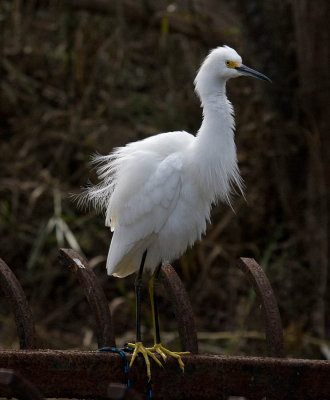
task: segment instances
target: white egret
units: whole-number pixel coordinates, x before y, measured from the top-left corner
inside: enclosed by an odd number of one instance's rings
[[[128,345],[134,350],[130,366],[139,352],[143,355],[147,366],[148,375],[150,378],[150,366],[148,355],[161,365],[154,353],[160,354],[164,360],[167,354],[175,357],[183,371],[182,353],[169,351],[162,346],[160,339],[157,307],[155,303],[154,280],[158,275],[162,262],[175,260],[205,232],[212,204],[221,201],[229,203],[231,193],[235,187],[242,193],[242,180],[239,173],[234,136],[234,119],[232,106],[226,96],[226,83],[228,79],[246,75],[269,81],[266,76],[243,65],[241,57],[235,50],[225,45],[212,50],[201,66],[194,82],[196,92],[201,101],[203,112],[203,121],[196,136],[183,131],[163,133],[117,148],[110,155],[94,157],[94,161],[98,166],[97,170],[100,183],[87,189],[85,199],[106,213],[105,224],[110,227],[113,234],[107,260],[107,273],[119,277],[124,277],[138,271],[136,283],[137,321],[137,331],[136,342]],[[149,288],[153,313],[154,331],[154,346],[148,349],[144,346],[141,339],[140,322],[141,313],[140,296],[143,269],[153,273]]]

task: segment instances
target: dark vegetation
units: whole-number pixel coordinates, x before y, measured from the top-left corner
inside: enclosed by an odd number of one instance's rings
[[[34,313],[40,346],[52,348],[96,348],[96,341],[92,334],[93,320],[81,289],[69,272],[59,265],[56,254],[59,247],[79,247],[90,261],[105,288],[113,314],[119,345],[134,338],[134,276],[121,280],[106,277],[104,265],[111,235],[104,226],[103,217],[91,211],[79,210],[69,194],[77,193],[87,180],[96,178],[89,165],[90,156],[95,152],[106,154],[114,147],[163,131],[176,130],[198,131],[202,114],[192,84],[199,65],[210,49],[225,43],[236,48],[246,64],[270,76],[275,84],[271,86],[253,79],[243,78],[230,82],[228,90],[236,111],[238,156],[242,173],[246,183],[246,200],[237,196],[233,204],[235,212],[223,205],[215,207],[206,237],[174,264],[186,286],[192,301],[198,332],[204,332],[200,350],[220,354],[265,354],[261,313],[253,292],[235,266],[235,260],[241,256],[254,257],[265,269],[277,296],[285,330],[287,356],[322,358],[326,356],[330,322],[328,284],[328,189],[330,177],[329,98],[328,64],[329,60],[329,5],[328,1],[309,2],[305,0],[269,2],[249,1],[113,1],[2,0],[0,6],[0,113],[1,117],[0,198],[0,256],[11,266],[24,288]],[[0,300],[0,342],[2,347],[18,347],[14,322],[6,301]],[[161,306],[162,326],[165,341],[176,341],[175,324],[165,292]],[[145,335],[150,337],[151,318],[146,310]]]

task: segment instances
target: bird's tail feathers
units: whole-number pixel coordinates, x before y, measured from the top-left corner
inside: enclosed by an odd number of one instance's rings
[[[121,278],[125,277],[133,273],[137,270],[138,267],[134,261],[135,261],[131,250],[117,262],[117,261],[113,255],[110,248],[109,250],[106,267],[107,269],[107,274],[110,275]]]
[[[119,277],[124,277],[133,273],[139,269],[143,253],[146,250],[153,239],[153,235],[150,235],[134,242],[133,240],[129,240],[129,234],[127,231],[121,232],[120,229],[114,231],[108,254],[107,263],[107,271],[108,275],[113,275]],[[148,253],[145,265],[144,270],[151,270],[153,264],[151,254]]]
[[[112,193],[113,193],[116,181],[116,172],[119,166],[119,155],[120,151],[115,151],[108,155],[101,155],[97,153],[92,156],[91,163],[95,166],[97,175],[100,182],[94,185],[89,181],[82,189],[82,193],[72,195],[73,199],[76,200],[79,208],[93,208],[100,212],[104,211],[108,207]]]

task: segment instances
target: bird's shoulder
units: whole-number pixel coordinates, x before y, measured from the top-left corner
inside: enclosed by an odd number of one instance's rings
[[[156,154],[160,157],[164,158],[172,153],[180,151],[184,149],[191,144],[195,137],[191,134],[187,132],[183,131],[174,131],[172,132],[162,133],[134,142],[127,144],[125,147],[121,148],[121,153],[129,154],[133,154],[140,151],[146,151],[151,152]]]

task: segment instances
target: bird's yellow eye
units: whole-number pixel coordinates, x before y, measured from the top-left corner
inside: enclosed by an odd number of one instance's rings
[[[241,63],[228,60],[226,60],[225,63],[227,67],[232,69],[236,67],[238,67],[242,64]]]

